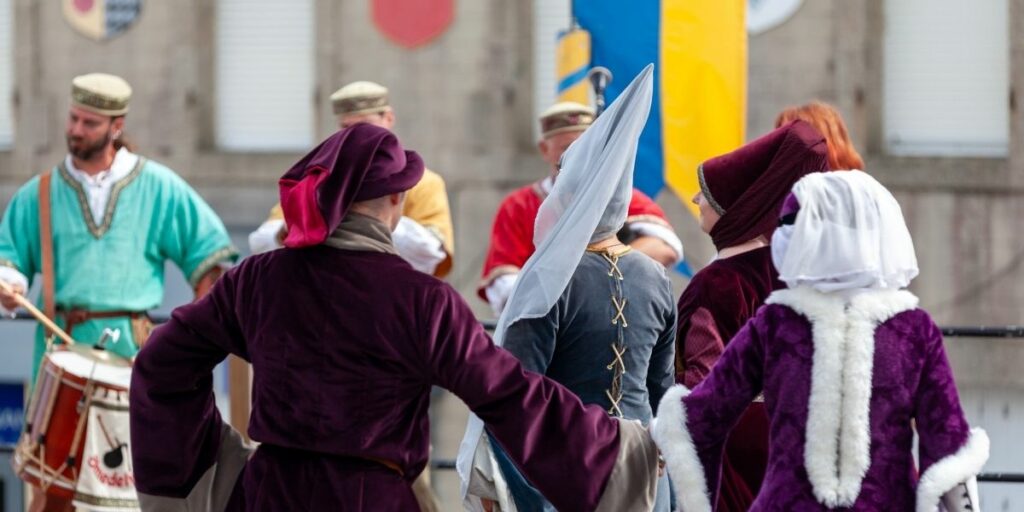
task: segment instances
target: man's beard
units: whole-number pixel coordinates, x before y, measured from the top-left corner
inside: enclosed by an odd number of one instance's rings
[[[76,148],[73,144],[81,144],[85,140],[80,138],[77,139],[70,136],[66,136],[68,150],[71,155],[80,160],[87,161],[91,160],[98,153],[107,147],[113,138],[110,130],[106,135],[100,140],[95,143],[84,147],[80,145]]]

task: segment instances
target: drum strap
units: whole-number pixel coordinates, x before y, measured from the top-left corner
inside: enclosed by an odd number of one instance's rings
[[[44,312],[47,317],[54,319],[56,314],[54,260],[51,215],[51,191],[52,172],[48,171],[41,175],[39,185],[39,214],[41,254],[42,292],[43,296]],[[53,334],[47,331],[46,336]]]

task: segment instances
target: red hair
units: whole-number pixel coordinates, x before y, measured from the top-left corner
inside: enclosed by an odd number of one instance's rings
[[[863,170],[864,163],[849,137],[846,126],[839,112],[831,105],[818,101],[814,101],[804,105],[784,109],[778,116],[775,123],[777,127],[794,120],[802,120],[808,122],[825,137],[828,148],[828,162],[830,170],[849,170],[854,169]]]

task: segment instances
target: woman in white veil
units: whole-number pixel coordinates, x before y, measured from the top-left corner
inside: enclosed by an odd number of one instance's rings
[[[537,250],[525,265],[504,311],[499,319],[494,338],[495,344],[502,345],[510,327],[522,320],[544,317],[561,298],[591,243],[612,239],[625,221],[632,190],[632,173],[639,137],[647,119],[653,93],[653,66],[647,66],[593,125],[566,151],[554,188],[538,212],[534,240]],[[502,476],[491,453],[479,419],[471,417],[457,460],[466,505],[475,510],[481,509],[480,497],[496,501],[503,511],[515,510]]]

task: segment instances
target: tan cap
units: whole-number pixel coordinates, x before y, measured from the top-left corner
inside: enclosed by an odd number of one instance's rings
[[[128,112],[128,105],[132,92],[130,85],[123,79],[117,76],[103,73],[92,73],[75,77],[72,81],[71,99],[74,105],[98,114],[109,116],[121,116]]]
[[[390,110],[387,88],[377,83],[366,81],[357,81],[344,86],[330,96],[334,114],[339,115],[350,115],[382,112]]]
[[[593,123],[595,116],[594,110],[589,106],[574,102],[559,102],[544,111],[539,118],[541,127],[542,137],[546,138],[559,133],[575,131],[584,131]]]

